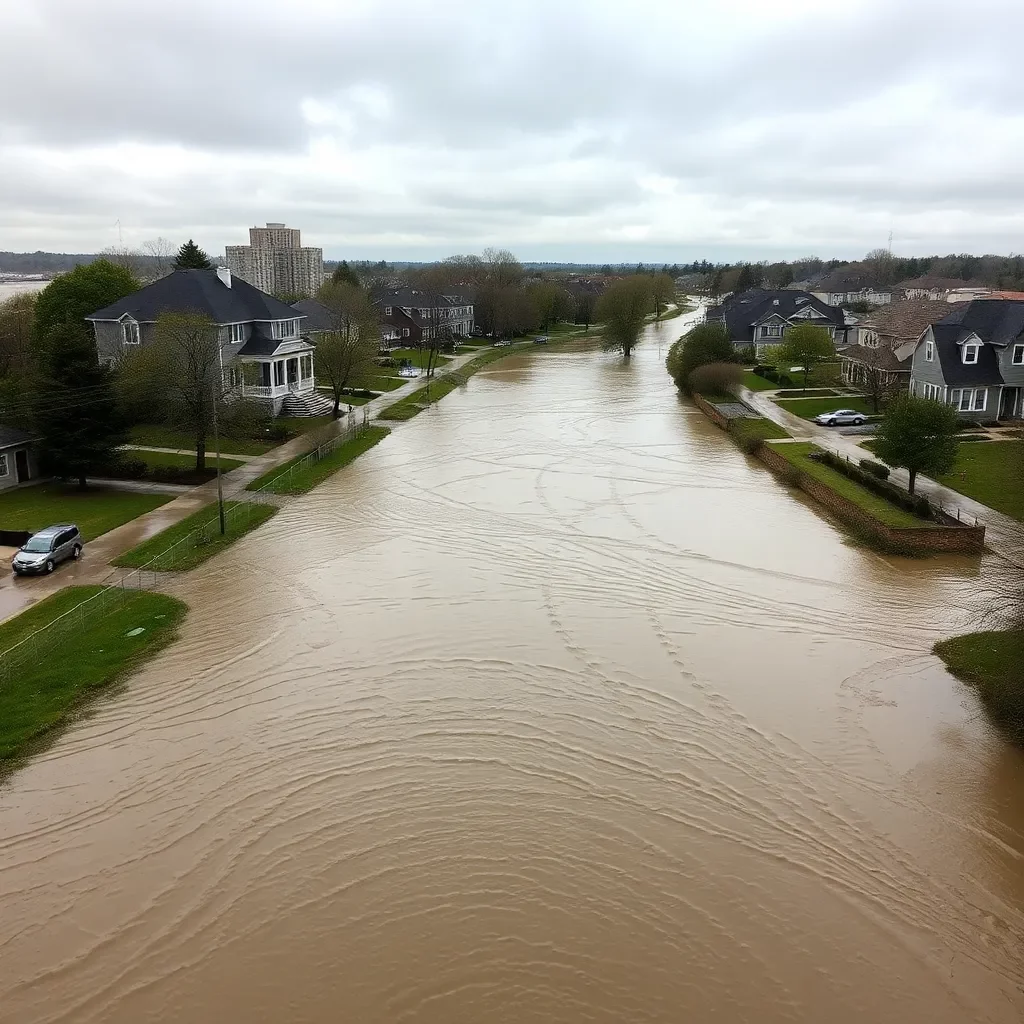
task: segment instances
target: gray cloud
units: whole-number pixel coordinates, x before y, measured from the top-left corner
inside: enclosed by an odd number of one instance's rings
[[[1024,26],[1024,7],[1013,0],[982,0],[967,10],[949,0],[850,0],[833,10],[811,1],[722,0],[712,6],[692,0],[549,0],[499,4],[490,0],[375,0],[145,4],[132,0],[41,0],[0,13],[6,43],[0,94],[18,98],[0,110],[0,248],[94,249],[111,243],[118,218],[131,239],[194,236],[214,252],[244,237],[248,223],[285,218],[333,255],[441,255],[497,243],[512,245],[524,258],[555,253],[598,259],[681,259],[706,253],[855,255],[882,242],[890,229],[917,252],[1018,248],[1024,212],[1014,186],[1024,153],[1023,84],[1012,52]]]

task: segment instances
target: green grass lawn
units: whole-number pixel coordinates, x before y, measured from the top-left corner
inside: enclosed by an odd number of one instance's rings
[[[900,528],[926,528],[931,524],[892,504],[884,497],[868,490],[827,465],[812,460],[806,457],[818,447],[811,442],[800,442],[775,446],[771,449],[783,456],[801,472],[827,485],[887,525]]]
[[[810,420],[822,413],[834,411],[840,409],[850,409],[868,416],[874,415],[873,407],[868,399],[856,397],[840,397],[825,399],[792,399],[778,400],[776,404],[781,408],[802,418]]]
[[[277,511],[276,506],[253,502],[225,502],[226,520],[226,533],[220,535],[216,501],[210,504],[145,541],[112,561],[113,565],[124,567],[142,567],[162,571],[186,570],[202,563],[272,517]],[[147,564],[196,530],[209,524],[213,525],[195,537],[191,543],[183,544],[153,564]]]
[[[750,370],[745,370],[743,374],[742,381],[743,386],[752,391],[774,390],[778,387],[777,383],[768,380],[754,373]]]
[[[172,500],[173,495],[140,493],[92,487],[80,491],[76,485],[49,482],[0,493],[0,528],[13,531],[24,530],[34,532],[46,526],[61,523],[75,523],[87,542]]]
[[[395,368],[394,375],[387,374],[387,368],[376,368],[376,372],[352,384],[355,389],[367,389],[379,393],[391,391],[401,387],[407,382],[406,378],[397,377],[397,368]]]
[[[112,593],[109,612],[85,619],[83,625],[61,631],[61,639],[46,640],[38,655],[17,663],[16,670],[0,682],[0,762],[14,763],[29,752],[33,741],[68,718],[88,693],[123,677],[172,641],[187,610],[182,602],[163,594],[136,592],[122,598]],[[103,588],[73,586],[45,599],[20,615],[0,625],[0,651],[6,651],[34,629],[39,628]],[[126,635],[138,629],[143,631],[133,636]]]
[[[249,485],[250,490],[264,489],[272,493],[283,494],[305,493],[384,439],[390,432],[387,428],[374,425],[368,427],[354,438],[342,444],[320,460],[312,462],[300,470],[289,474],[286,470],[306,457],[301,456],[264,474]]]
[[[192,451],[195,449],[195,438],[187,432],[167,425],[150,425],[145,424],[132,427],[130,433],[131,443],[135,444]],[[221,437],[221,453],[254,456],[263,454],[282,442],[263,441]]]
[[[778,391],[777,398],[819,398],[832,397],[836,395],[836,391],[830,388],[816,389],[810,388],[805,391],[798,389],[786,389]]]
[[[995,721],[1001,725],[1016,743],[1024,745],[1024,629],[980,632],[952,638],[936,644],[933,649],[954,676],[975,686],[982,701]]]
[[[790,437],[789,433],[783,428],[768,419],[760,418],[743,418],[730,421],[729,432],[737,438],[741,443],[745,441],[750,442],[757,440],[780,439]]]
[[[1008,440],[1004,441],[978,442],[962,445],[952,472],[936,478],[940,483],[1020,521],[1024,521],[1024,441]]]
[[[172,468],[187,470],[195,469],[195,456],[136,449],[131,449],[124,452],[125,458],[143,460],[149,467]],[[223,456],[219,459],[222,474],[245,464],[240,461]],[[216,458],[212,452],[206,452],[206,465],[209,470],[215,470],[217,463]]]
[[[343,411],[347,405],[360,406],[372,400],[371,398],[355,395],[343,394],[341,397],[341,407]],[[333,391],[329,388],[318,388],[319,392],[327,397],[333,402],[334,398]]]
[[[333,422],[333,417],[329,415],[316,417],[277,417],[274,422],[283,426],[292,438],[313,432]]]
[[[429,353],[427,349],[419,350],[412,348],[393,349],[388,355],[398,363],[405,359],[409,359],[414,367],[425,369],[428,363]],[[453,357],[441,355],[436,355],[433,365],[439,368],[451,362]]]

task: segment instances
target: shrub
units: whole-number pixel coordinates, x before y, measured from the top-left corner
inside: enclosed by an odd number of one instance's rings
[[[238,399],[225,404],[220,414],[220,426],[225,436],[237,438],[253,438],[259,436],[260,431],[270,424],[271,420],[265,404],[251,399]]]
[[[289,436],[289,431],[285,425],[276,421],[272,421],[265,426],[257,433],[253,434],[253,439],[259,440],[282,441],[287,440]]]
[[[145,478],[150,467],[145,461],[139,458],[124,457],[116,460],[111,467],[111,473],[119,479],[127,479],[132,480]]]
[[[868,458],[860,459],[859,465],[862,469],[876,477],[883,480],[887,480],[890,474],[890,469],[885,465]]]
[[[868,490],[883,497],[895,505],[923,519],[934,519],[933,510],[927,498],[912,495],[888,481],[828,451],[820,450],[810,454],[808,458],[826,465],[859,484]]]
[[[752,372],[763,377],[768,373],[777,373],[777,369],[774,365],[764,364],[757,364],[752,367]]]
[[[665,366],[680,390],[689,390],[691,374],[699,367],[709,364],[735,362],[736,353],[724,324],[719,321],[698,325],[671,346]]]
[[[764,439],[759,436],[751,434],[736,434],[735,438],[738,445],[747,455],[754,455],[761,449],[764,444]]]
[[[733,394],[740,385],[742,378],[742,368],[734,363],[715,362],[703,365],[696,368],[691,372],[688,380],[689,390],[700,394],[711,395]]]
[[[776,370],[768,368],[758,375],[761,376],[765,379],[773,382],[778,383],[779,379],[779,375]]]
[[[785,374],[782,374],[778,376],[777,380],[781,388],[782,387],[792,387],[793,383],[791,377]]]

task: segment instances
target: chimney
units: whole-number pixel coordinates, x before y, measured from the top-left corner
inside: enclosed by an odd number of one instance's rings
[[[217,275],[221,282],[228,288],[232,288],[232,280],[231,271],[228,267],[222,266],[216,266]]]

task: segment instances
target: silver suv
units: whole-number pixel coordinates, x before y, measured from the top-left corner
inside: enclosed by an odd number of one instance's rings
[[[48,527],[36,533],[21,547],[12,560],[12,568],[15,575],[45,573],[53,572],[57,564],[68,559],[78,559],[82,553],[83,543],[78,527],[72,524],[62,524]]]

